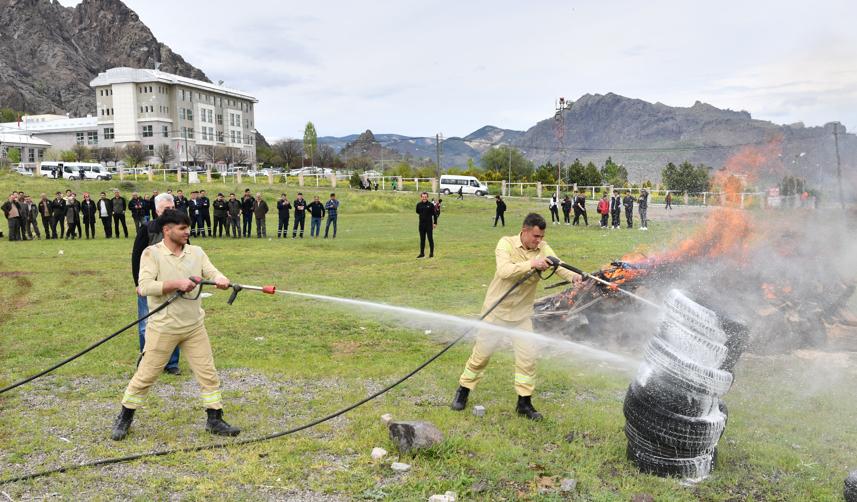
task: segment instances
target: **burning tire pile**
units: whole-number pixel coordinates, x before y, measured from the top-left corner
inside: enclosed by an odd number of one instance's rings
[[[731,387],[733,379],[732,371],[746,343],[748,332],[742,324],[724,318],[673,289],[666,297],[664,314],[658,331],[646,348],[645,359],[627,392],[624,404],[624,412],[626,419],[625,433],[628,440],[627,456],[642,472],[663,476],[676,476],[686,478],[701,478],[707,476],[715,464],[718,442],[725,429],[728,411],[720,399]]]

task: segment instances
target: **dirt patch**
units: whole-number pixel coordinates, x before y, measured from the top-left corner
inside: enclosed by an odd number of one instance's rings
[[[98,272],[91,270],[78,270],[74,271],[70,271],[69,274],[73,276],[93,276],[98,274]]]
[[[26,296],[32,287],[31,281],[22,275],[26,273],[22,273],[14,277],[16,287],[16,291],[11,299],[6,297],[0,298],[0,304],[10,306],[10,308],[0,310],[0,325],[6,324],[13,312],[23,309],[30,303]]]
[[[360,349],[362,345],[360,342],[352,340],[345,341],[339,341],[332,343],[331,347],[333,352],[333,356],[346,355],[352,355]]]
[[[0,271],[0,277],[18,277],[32,274],[32,272],[18,271]]]

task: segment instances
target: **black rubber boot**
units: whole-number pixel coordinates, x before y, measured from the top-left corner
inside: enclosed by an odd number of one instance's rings
[[[241,431],[241,429],[237,427],[233,427],[222,419],[223,413],[222,409],[206,409],[207,414],[206,431],[216,435],[229,436],[237,436]]]
[[[470,389],[462,386],[459,386],[455,394],[451,407],[452,410],[459,411],[464,410],[467,404]]]
[[[518,399],[516,408],[516,412],[520,415],[524,416],[530,420],[539,421],[543,419],[543,417],[533,406],[531,402],[531,396],[518,396]]]
[[[114,441],[119,441],[124,439],[127,435],[134,416],[135,410],[127,408],[123,406],[121,411],[114,423],[111,436]]]

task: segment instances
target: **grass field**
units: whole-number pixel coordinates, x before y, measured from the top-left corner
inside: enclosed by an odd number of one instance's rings
[[[731,413],[713,477],[695,486],[641,474],[625,459],[622,400],[631,375],[563,356],[546,356],[541,364],[535,404],[549,419],[537,424],[515,417],[511,356],[498,352],[470,402],[488,408],[483,419],[447,408],[471,345],[463,342],[418,375],[386,395],[330,423],[299,434],[259,444],[82,470],[0,487],[11,500],[51,496],[67,499],[162,499],[426,500],[431,494],[454,490],[462,500],[628,500],[637,495],[651,495],[656,500],[841,500],[843,478],[857,466],[853,359],[850,354],[801,354],[771,357],[746,356],[738,366],[735,386],[726,397]],[[279,288],[382,302],[466,316],[477,315],[494,269],[493,248],[500,235],[515,233],[526,211],[547,209],[527,200],[508,200],[507,229],[492,228],[493,201],[469,198],[462,203],[447,197],[436,235],[437,258],[419,261],[414,194],[341,192],[340,231],[336,240],[196,239],[230,280],[250,284],[277,284]],[[447,339],[336,305],[243,292],[233,306],[226,305],[226,292],[204,300],[216,362],[222,378],[227,421],[243,427],[242,438],[285,430],[354,402],[401,376],[441,348]],[[211,443],[193,379],[184,360],[180,377],[164,375],[154,387],[124,442],[111,442],[108,434],[137,356],[137,331],[130,331],[54,373],[0,397],[0,479],[57,466],[163,448]],[[137,317],[129,263],[131,239],[0,243],[0,386],[29,375],[90,344]],[[567,260],[589,270],[639,247],[660,247],[691,230],[694,216],[665,218],[660,209],[652,209],[650,232],[548,226],[547,241]],[[413,465],[409,473],[394,474],[388,463],[399,459],[378,417],[387,411],[400,419],[424,419],[435,423],[447,437],[441,446],[400,460]],[[54,182],[0,174],[0,193],[21,188],[31,193],[56,191]],[[564,494],[550,487],[554,477],[577,479],[576,492]],[[96,192],[119,185],[117,181],[61,184]],[[372,462],[368,452],[377,445],[392,452],[384,462]],[[216,184],[204,187],[212,193],[245,188]],[[137,183],[136,190],[165,189],[157,183]],[[268,236],[275,236],[276,216],[268,217]],[[281,190],[276,186],[265,191],[269,204]],[[305,195],[326,195],[307,188]]]

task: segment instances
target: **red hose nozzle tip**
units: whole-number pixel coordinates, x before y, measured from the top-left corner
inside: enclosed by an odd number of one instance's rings
[[[193,282],[197,284],[199,284],[203,280],[201,277],[197,276],[191,276],[189,279]]]
[[[272,285],[266,285],[268,286],[263,286],[262,291],[263,293],[270,294],[275,294],[276,290],[276,286]]]

